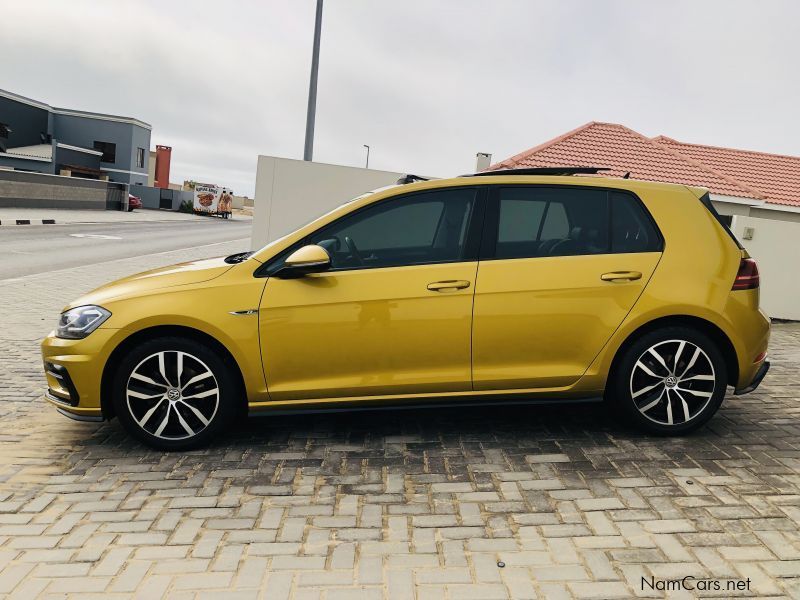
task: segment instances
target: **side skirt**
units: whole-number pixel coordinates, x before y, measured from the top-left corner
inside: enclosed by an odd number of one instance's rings
[[[511,398],[507,396],[498,396],[494,399],[483,396],[476,399],[460,399],[448,401],[443,401],[439,398],[423,399],[411,401],[405,401],[377,406],[371,402],[354,402],[345,406],[329,407],[324,406],[325,402],[296,408],[288,408],[284,405],[273,408],[267,406],[249,407],[248,416],[287,415],[337,413],[374,411],[389,411],[419,409],[429,409],[459,407],[493,407],[521,405],[519,406],[533,405],[544,406],[598,403],[603,401],[603,396],[594,396],[583,398]]]

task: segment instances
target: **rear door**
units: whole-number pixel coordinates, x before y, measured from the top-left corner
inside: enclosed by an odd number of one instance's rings
[[[639,298],[661,257],[662,239],[640,200],[630,193],[585,186],[493,186],[486,215],[474,302],[473,321],[473,386],[475,390],[502,390],[565,387],[578,380]]]

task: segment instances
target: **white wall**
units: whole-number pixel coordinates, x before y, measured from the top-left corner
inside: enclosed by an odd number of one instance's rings
[[[258,156],[252,237],[252,248],[256,249],[294,230],[347,201],[368,191],[395,183],[403,174],[399,173],[311,162],[267,156]]]
[[[761,307],[770,317],[783,319],[800,320],[800,212],[788,207],[784,210],[776,205],[770,205],[760,200],[723,196],[711,194],[711,199],[720,214],[733,216],[732,229],[737,238],[758,263],[759,271],[761,275],[760,298]],[[744,227],[754,227],[753,240],[743,240]]]
[[[796,320],[800,320],[800,223],[780,220],[759,218],[748,216],[735,216],[732,225],[733,232],[747,250],[757,261],[761,278],[761,306],[770,317]],[[754,228],[752,240],[742,239],[745,226]]]

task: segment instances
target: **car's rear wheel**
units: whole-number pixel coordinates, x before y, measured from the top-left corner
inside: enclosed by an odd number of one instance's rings
[[[214,350],[199,342],[177,337],[164,337],[147,341],[131,350],[120,363],[114,378],[113,398],[115,411],[125,429],[133,436],[150,446],[164,450],[178,450],[196,447],[205,444],[223,429],[236,414],[237,386],[230,367]]]
[[[651,432],[666,434],[679,434],[694,430],[706,423],[717,411],[724,397],[727,383],[727,372],[725,360],[716,344],[704,333],[685,327],[669,327],[646,333],[629,346],[616,364],[610,383],[611,400],[628,419],[638,426]]]

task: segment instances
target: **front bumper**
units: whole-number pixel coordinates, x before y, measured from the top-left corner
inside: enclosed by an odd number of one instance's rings
[[[52,404],[56,406],[57,411],[61,414],[74,420],[89,422],[102,422],[104,418],[100,409],[86,409],[76,408],[69,406],[65,406],[63,399],[55,396],[49,390],[45,394],[45,399]]]
[[[42,341],[41,348],[44,369],[48,388],[44,398],[57,407],[62,414],[81,420],[102,420],[101,397],[100,399],[102,375],[109,353],[109,349],[114,347],[113,340],[120,330],[100,328],[82,340],[69,340],[58,338],[53,332]]]
[[[770,361],[765,360],[759,368],[750,384],[742,388],[736,389],[734,392],[735,395],[741,395],[749,393],[755,390],[760,384],[766,375],[770,367]]]
[[[62,365],[45,360],[44,367],[46,378],[48,382],[48,387],[47,394],[60,404],[65,404],[75,408],[79,403],[79,395],[66,368]]]

